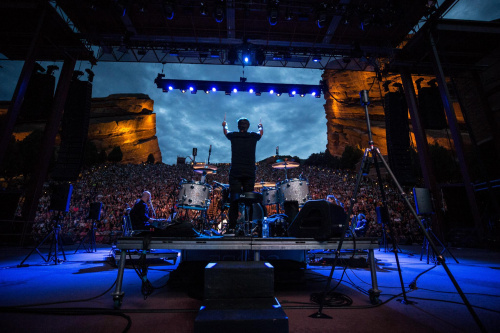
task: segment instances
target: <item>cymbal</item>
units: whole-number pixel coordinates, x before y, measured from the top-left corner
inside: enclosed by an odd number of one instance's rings
[[[255,183],[254,187],[256,188],[269,187],[275,187],[276,185],[277,184],[272,182],[268,182],[260,181],[262,182]]]
[[[287,169],[291,168],[295,168],[300,166],[300,164],[299,162],[291,161],[285,161],[281,162],[275,163],[272,165],[272,168],[279,169],[283,169],[287,168]]]
[[[215,174],[216,172],[216,170],[206,168],[204,169],[198,169],[192,170],[196,173],[203,174],[203,173],[208,174]]]
[[[217,167],[213,165],[209,165],[204,163],[195,163],[197,164],[193,165],[193,169],[199,170],[198,169],[212,170],[216,171],[217,169]]]

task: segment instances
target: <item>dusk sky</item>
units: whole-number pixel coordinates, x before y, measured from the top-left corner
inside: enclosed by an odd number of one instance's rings
[[[157,134],[164,163],[174,164],[178,156],[186,157],[191,155],[193,146],[198,148],[197,162],[207,160],[209,146],[212,145],[211,163],[230,162],[230,142],[223,136],[221,124],[226,114],[229,130],[236,130],[237,119],[244,116],[250,120],[251,130],[256,131],[260,118],[264,127],[264,135],[257,146],[256,157],[258,161],[274,154],[277,145],[281,155],[298,156],[305,159],[313,153],[324,152],[326,148],[326,120],[324,108],[325,98],[315,98],[310,95],[290,98],[284,94],[280,97],[264,93],[259,97],[249,93],[241,92],[227,96],[222,92],[206,94],[200,91],[196,94],[182,93],[178,90],[164,94],[154,83],[155,76],[163,70],[167,78],[228,81],[238,81],[243,74],[243,67],[239,66],[171,64],[117,63],[101,62],[92,69],[95,74],[93,86],[93,97],[105,97],[111,94],[124,93],[144,93],[155,101],[154,111],[157,115]],[[322,70],[287,68],[274,68],[252,66],[244,68],[247,81],[256,82],[318,84],[321,79]],[[462,0],[447,14],[446,18],[451,18],[488,21],[500,18],[500,3],[496,0]],[[0,100],[10,100],[22,67],[22,62],[4,60],[0,60],[0,74],[2,81],[0,88]],[[83,69],[91,67],[87,62],[77,63],[76,69]],[[44,68],[53,62],[42,62]]]

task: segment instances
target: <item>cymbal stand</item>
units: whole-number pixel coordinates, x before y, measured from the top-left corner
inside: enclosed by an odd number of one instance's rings
[[[96,243],[95,229],[96,225],[94,219],[93,221],[92,219],[90,228],[86,235],[81,241],[74,253],[75,253],[75,255],[82,245],[87,253],[97,252]],[[88,245],[87,247],[86,240],[88,240]]]
[[[423,217],[422,218],[422,222],[426,227],[426,229],[429,235],[433,237],[440,244],[442,248],[441,252],[439,254],[441,255],[447,251],[452,257],[455,261],[456,263],[460,263],[459,262],[456,258],[449,250],[439,239],[432,230],[431,226],[427,217],[425,216]],[[429,240],[425,237],[424,237],[422,245],[421,252],[420,261],[422,261],[424,251],[426,252],[427,256],[427,264],[429,264],[430,258],[431,255],[433,259],[433,262],[437,262],[436,257],[436,253],[431,249],[429,249]]]
[[[42,259],[46,262],[53,260],[55,265],[56,265],[63,261],[59,259],[58,256],[59,251],[61,251],[63,256],[64,260],[66,260],[66,258],[62,241],[60,237],[61,227],[59,223],[59,214],[57,214],[52,221],[53,226],[51,231],[38,243],[36,247],[31,250],[30,252],[22,261],[17,267],[28,267],[24,263],[35,251],[39,254]],[[49,252],[46,258],[40,251],[39,248],[51,237],[51,242]],[[54,247],[54,252],[52,256],[52,250]]]

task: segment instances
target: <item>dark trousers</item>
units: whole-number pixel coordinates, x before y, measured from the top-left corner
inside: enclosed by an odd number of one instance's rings
[[[253,192],[255,184],[255,176],[251,177],[235,177],[230,175],[229,178],[230,196],[229,219],[229,229],[235,229],[238,216],[238,202],[239,194],[247,192]]]

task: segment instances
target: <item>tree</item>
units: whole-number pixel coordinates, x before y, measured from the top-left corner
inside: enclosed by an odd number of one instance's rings
[[[123,154],[120,147],[118,146],[117,146],[113,148],[113,149],[109,154],[107,158],[109,162],[117,163],[123,160]]]
[[[150,153],[147,158],[147,163],[150,164],[154,164],[155,162],[155,158],[153,154],[151,153]]]
[[[347,144],[340,160],[340,168],[343,169],[355,169],[356,164],[359,162],[363,155],[363,151],[358,148],[348,145]]]

